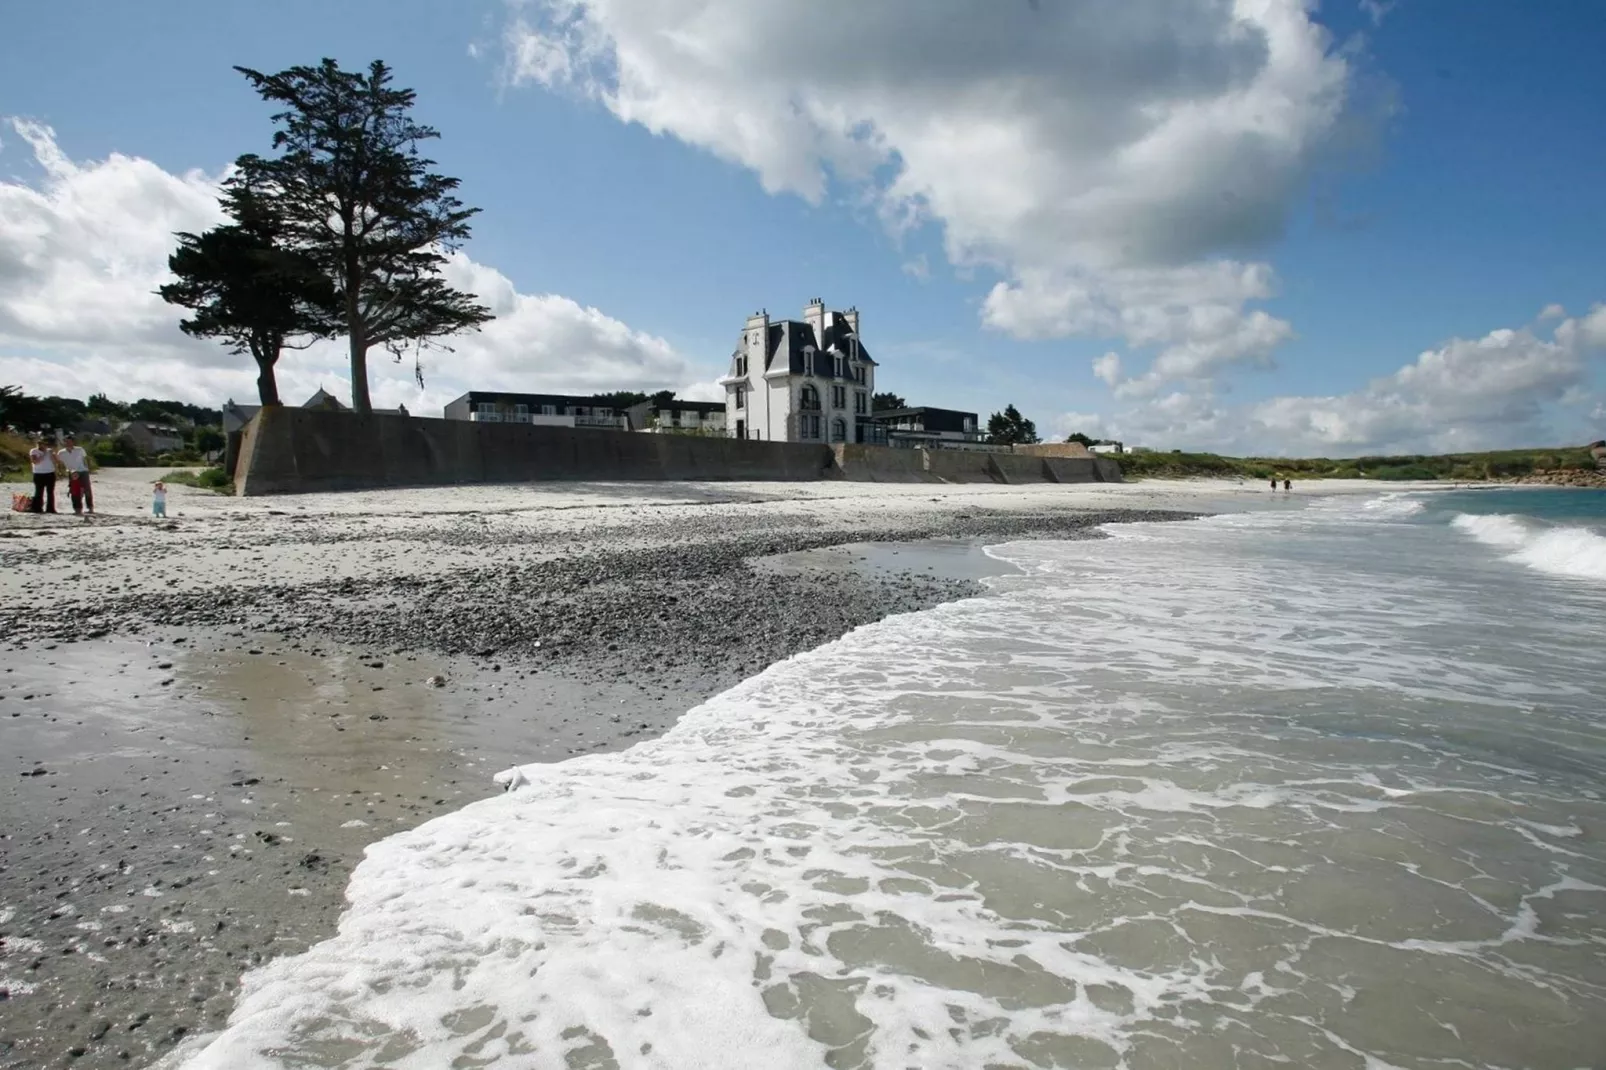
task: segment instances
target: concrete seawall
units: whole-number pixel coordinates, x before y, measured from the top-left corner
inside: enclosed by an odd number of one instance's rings
[[[854,444],[840,444],[833,447],[837,467],[841,476],[851,481],[879,482],[942,482],[941,477],[926,470],[926,451]]]
[[[1092,456],[1079,446],[1065,454],[1026,447],[1019,452],[972,451],[952,449],[909,449],[854,445],[839,445],[833,448],[840,477],[852,481],[887,482],[997,483],[1001,484],[1122,482],[1118,464]]]
[[[572,480],[577,481],[805,481],[839,479],[874,482],[1023,483],[1120,481],[1119,467],[1102,459],[953,450],[902,449],[859,445],[823,445],[746,441],[723,438],[521,425],[276,407],[262,410],[241,435],[235,474],[237,493],[248,495],[358,490],[391,487]]]
[[[282,407],[263,409],[243,434],[235,484],[242,495],[358,490],[390,487],[570,480],[611,481],[692,480],[796,481],[826,479],[838,472],[829,447],[681,435],[467,422],[383,414],[361,414]]]

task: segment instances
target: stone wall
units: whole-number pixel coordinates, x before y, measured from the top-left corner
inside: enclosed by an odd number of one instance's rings
[[[744,441],[723,438],[502,424],[279,407],[265,409],[247,426],[240,445],[235,484],[242,495],[358,490],[389,487],[522,482],[552,480],[629,481],[817,480],[839,474],[831,450],[827,446]]]
[[[728,438],[491,423],[281,407],[264,408],[242,431],[236,452],[235,481],[240,495],[359,490],[389,487],[549,481],[805,481],[834,478],[862,481],[1026,484],[1121,481],[1119,465],[1104,458],[847,445],[834,446],[736,440]]]

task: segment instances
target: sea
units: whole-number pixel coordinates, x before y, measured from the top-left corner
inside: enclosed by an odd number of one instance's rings
[[[619,752],[509,770],[504,793],[375,844],[354,874],[337,937],[249,972],[229,1027],[182,1054],[190,1069],[255,1067],[546,1068],[1351,1068],[1355,1070],[1606,1067],[1606,493],[1521,489],[1271,499],[1278,506],[1188,522],[1113,524],[1098,541],[1006,543],[987,552],[1015,567],[983,596],[880,622],[777,665],[691,711],[665,736]]]

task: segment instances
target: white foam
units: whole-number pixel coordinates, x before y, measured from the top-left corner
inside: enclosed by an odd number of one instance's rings
[[[1374,517],[1409,517],[1420,513],[1426,508],[1426,504],[1422,499],[1404,494],[1387,494],[1375,499],[1366,500],[1361,507],[1364,511]],[[1329,499],[1340,502],[1344,499]]]
[[[1599,845],[1571,836],[1563,855],[1548,838],[1606,822],[1606,804],[1527,764],[1566,750],[1568,736],[1545,721],[1594,710],[1592,654],[1554,599],[1542,608],[1539,665],[1504,631],[1520,605],[1449,588],[1439,529],[1397,522],[1410,511],[1355,509],[1327,517],[1305,510],[1244,524],[1123,525],[1109,541],[1013,544],[990,551],[1028,571],[996,579],[994,595],[876,624],[772,668],[687,714],[668,735],[623,751],[510,770],[496,778],[507,791],[368,847],[335,938],[249,973],[227,1028],[185,1064],[193,1070],[276,1065],[720,1067],[1074,1065],[1320,1061],[1352,1055],[1387,1066],[1360,1038],[1378,1035],[1335,1001],[1366,990],[1383,1023],[1429,1021],[1437,1059],[1469,1065],[1516,1065],[1530,1058],[1481,1025],[1488,1006],[1522,1005],[1538,1020],[1606,1014],[1601,992],[1565,975],[1576,958],[1565,943],[1606,897],[1595,885],[1567,885],[1568,910],[1530,917],[1581,853],[1602,866]],[[1442,973],[1466,999],[1417,1014],[1398,1010]],[[1420,554],[1420,568],[1371,573],[1382,547]],[[1486,741],[1497,730],[1536,749],[1489,762]],[[1503,945],[1524,941],[1523,970],[1506,970]],[[1325,524],[1335,532],[1307,544],[1289,534]],[[1355,535],[1365,523],[1391,526],[1387,542]],[[1535,1050],[1564,1036],[1516,1037]]]
[[[1482,515],[1458,514],[1451,525],[1484,544],[1508,551],[1507,559],[1549,574],[1606,581],[1606,536],[1588,529],[1573,527],[1549,527],[1529,518],[1499,514]]]

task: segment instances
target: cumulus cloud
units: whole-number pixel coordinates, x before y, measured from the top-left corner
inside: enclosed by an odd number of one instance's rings
[[[1157,351],[1155,362],[1131,389],[1153,394],[1168,380],[1209,378],[1236,364],[1263,365],[1292,328],[1251,304],[1272,296],[1274,272],[1251,254],[1277,238],[1320,148],[1342,114],[1351,70],[1301,0],[1101,0],[1048,4],[930,0],[915,6],[833,0],[535,0],[520,7],[506,37],[509,77],[598,100],[620,120],[680,139],[754,171],[764,188],[821,202],[835,179],[866,188],[893,230],[936,222],[952,264],[1002,274],[981,307],[985,324],[1023,339],[1096,334]]]
[[[1597,400],[1592,381],[1602,353],[1606,353],[1606,304],[1597,304],[1584,316],[1564,317],[1547,332],[1536,326],[1497,329],[1479,338],[1453,338],[1357,391],[1341,395],[1275,397],[1249,406],[1222,406],[1210,390],[1176,391],[1108,417],[1106,424],[1125,441],[1171,448],[1209,448],[1227,452],[1333,456],[1375,453],[1450,452],[1566,442],[1592,433],[1581,409]],[[1554,322],[1553,305],[1539,322]]]
[[[117,153],[90,163],[69,160],[49,127],[14,119],[8,125],[27,147],[38,176],[34,181],[0,181],[0,382],[22,384],[29,392],[84,397],[95,391],[122,397],[158,396],[209,405],[255,398],[255,368],[248,358],[228,353],[222,344],[188,338],[178,330],[179,311],[163,303],[154,291],[168,277],[166,262],[176,230],[202,231],[221,219],[216,199],[222,172],[171,174],[148,160]],[[561,295],[521,293],[506,275],[457,252],[445,270],[452,284],[475,293],[498,315],[482,332],[447,340],[453,352],[425,352],[427,392],[413,383],[411,362],[394,363],[379,349],[370,354],[370,378],[376,406],[404,404],[417,413],[432,413],[466,389],[592,391],[678,387],[696,376],[667,342]],[[323,387],[338,395],[350,394],[344,343],[336,341],[284,354],[279,367],[281,393],[292,402]]]
[[[1094,376],[1113,388],[1120,382],[1122,373],[1122,362],[1119,353],[1110,351],[1093,360],[1092,365]]]
[[[1105,419],[1102,414],[1095,412],[1067,412],[1058,415],[1050,421],[1051,440],[1062,441],[1072,434],[1080,433],[1096,439],[1105,437]]]
[[[1427,449],[1444,452],[1548,441],[1556,434],[1552,411],[1557,405],[1578,404],[1590,396],[1591,360],[1606,348],[1606,305],[1598,305],[1585,317],[1562,319],[1548,339],[1532,327],[1497,329],[1478,339],[1456,338],[1420,354],[1413,362],[1351,394],[1327,397],[1282,397],[1260,404],[1251,414],[1255,423],[1279,442],[1320,452],[1353,452],[1359,449]]]

